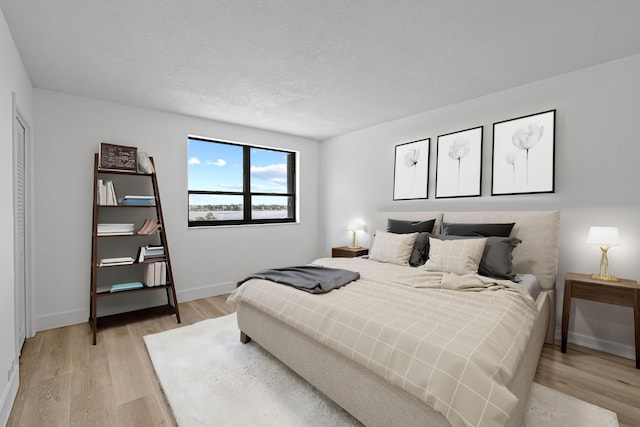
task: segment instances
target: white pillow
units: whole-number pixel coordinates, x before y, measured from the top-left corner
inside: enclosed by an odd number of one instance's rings
[[[487,239],[485,238],[480,238],[456,240],[442,240],[430,237],[429,257],[423,268],[429,271],[439,271],[458,274],[474,274],[478,272],[479,264],[483,254]]]
[[[408,265],[415,241],[419,233],[398,234],[377,230],[375,236],[369,255],[369,259],[377,261],[402,265]]]

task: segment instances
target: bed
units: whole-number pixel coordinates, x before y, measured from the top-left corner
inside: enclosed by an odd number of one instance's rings
[[[445,225],[489,223],[515,223],[509,237],[520,241],[512,250],[512,266],[519,278],[533,277],[539,284],[535,297],[521,285],[505,279],[483,280],[483,276],[469,275],[474,280],[460,287],[459,275],[379,261],[379,251],[370,259],[318,259],[315,264],[360,271],[361,278],[341,288],[319,296],[264,280],[252,279],[243,284],[230,298],[236,303],[238,324],[243,338],[251,338],[367,426],[412,425],[446,426],[453,425],[520,425],[543,342],[552,342],[555,329],[555,288],[558,254],[559,211],[512,212],[379,212],[375,214],[374,229],[379,230],[371,249],[390,234],[385,232],[391,220],[416,222],[434,220],[432,234],[439,234]],[[436,248],[461,248],[460,243],[430,240],[435,257]],[[360,329],[374,328],[351,338],[351,324],[361,324]],[[433,391],[441,382],[445,397]],[[376,339],[367,346],[364,337],[373,335]],[[400,324],[412,326],[401,333]],[[484,240],[485,235],[463,241]],[[468,349],[470,356],[457,360]],[[416,342],[404,342],[415,335]],[[401,307],[401,314],[391,309]],[[464,320],[465,312],[473,318]]]

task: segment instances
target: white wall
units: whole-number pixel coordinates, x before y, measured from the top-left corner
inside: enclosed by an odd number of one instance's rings
[[[155,158],[159,186],[178,299],[184,301],[227,292],[245,275],[264,268],[309,262],[319,255],[319,142],[282,134],[133,107],[36,88],[35,95],[37,130],[35,157],[36,215],[35,253],[36,257],[36,325],[38,330],[87,321],[89,310],[93,158],[101,142],[136,146]],[[292,224],[196,229],[187,229],[187,138],[189,134],[300,151],[300,224]],[[99,315],[130,307],[126,303],[112,299],[100,300]],[[151,293],[141,293],[132,305],[148,305]],[[163,292],[157,292],[161,304]]]
[[[0,426],[6,423],[18,386],[18,355],[15,348],[14,269],[13,214],[13,107],[13,93],[15,96],[17,109],[30,126],[33,122],[33,92],[31,83],[9,31],[3,13],[0,11],[0,80],[0,200],[4,201],[0,206],[0,249]]]
[[[600,250],[585,243],[589,225],[610,225],[619,227],[623,245],[609,250],[610,274],[640,280],[640,198],[638,194],[638,163],[640,159],[640,134],[637,129],[640,118],[640,55],[525,85],[366,129],[322,142],[322,181],[323,219],[326,232],[325,253],[333,246],[348,244],[347,224],[356,217],[364,219],[371,233],[373,212],[381,210],[561,210],[561,246],[558,276],[558,316],[561,312],[564,276],[566,272],[598,272]],[[491,154],[493,122],[557,108],[556,151],[556,188],[554,194],[491,197]],[[484,125],[482,198],[435,199],[435,148],[437,135]],[[631,309],[584,301],[573,300],[570,340],[630,357],[634,356],[633,314]],[[418,201],[393,201],[394,145],[431,137],[429,199]],[[369,236],[363,235],[360,242],[367,245]]]

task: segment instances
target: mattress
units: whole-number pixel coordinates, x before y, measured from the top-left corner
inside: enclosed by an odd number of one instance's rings
[[[540,282],[536,276],[532,274],[523,273],[521,274],[516,274],[514,282],[521,286],[525,288],[529,294],[534,298],[532,299],[537,299],[542,289]]]

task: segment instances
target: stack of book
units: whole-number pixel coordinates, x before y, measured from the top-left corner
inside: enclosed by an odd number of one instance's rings
[[[131,257],[118,257],[114,258],[105,258],[101,259],[99,264],[98,265],[99,267],[103,267],[121,265],[126,265],[133,264],[135,260]]]
[[[110,291],[111,293],[123,291],[128,290],[139,289],[144,287],[144,284],[141,282],[127,282],[129,283],[124,283],[116,284],[112,285]]]
[[[163,285],[167,285],[167,267],[166,262],[162,261],[160,262],[154,262],[150,263],[145,266],[145,280],[146,286],[151,287]]]
[[[150,245],[139,247],[136,261],[139,263],[148,263],[165,260],[165,254],[164,247],[160,245]]]
[[[109,180],[98,179],[97,184],[97,199],[99,205],[108,206],[117,206],[117,200],[113,182]]]
[[[97,236],[122,235],[134,235],[134,224],[108,223],[98,224],[97,225]]]
[[[124,206],[155,206],[155,197],[153,196],[126,195],[122,200],[121,204]]]
[[[156,219],[149,218],[145,219],[145,220],[143,224],[138,231],[137,234],[142,235],[151,235],[156,233],[160,227],[160,225]]]

